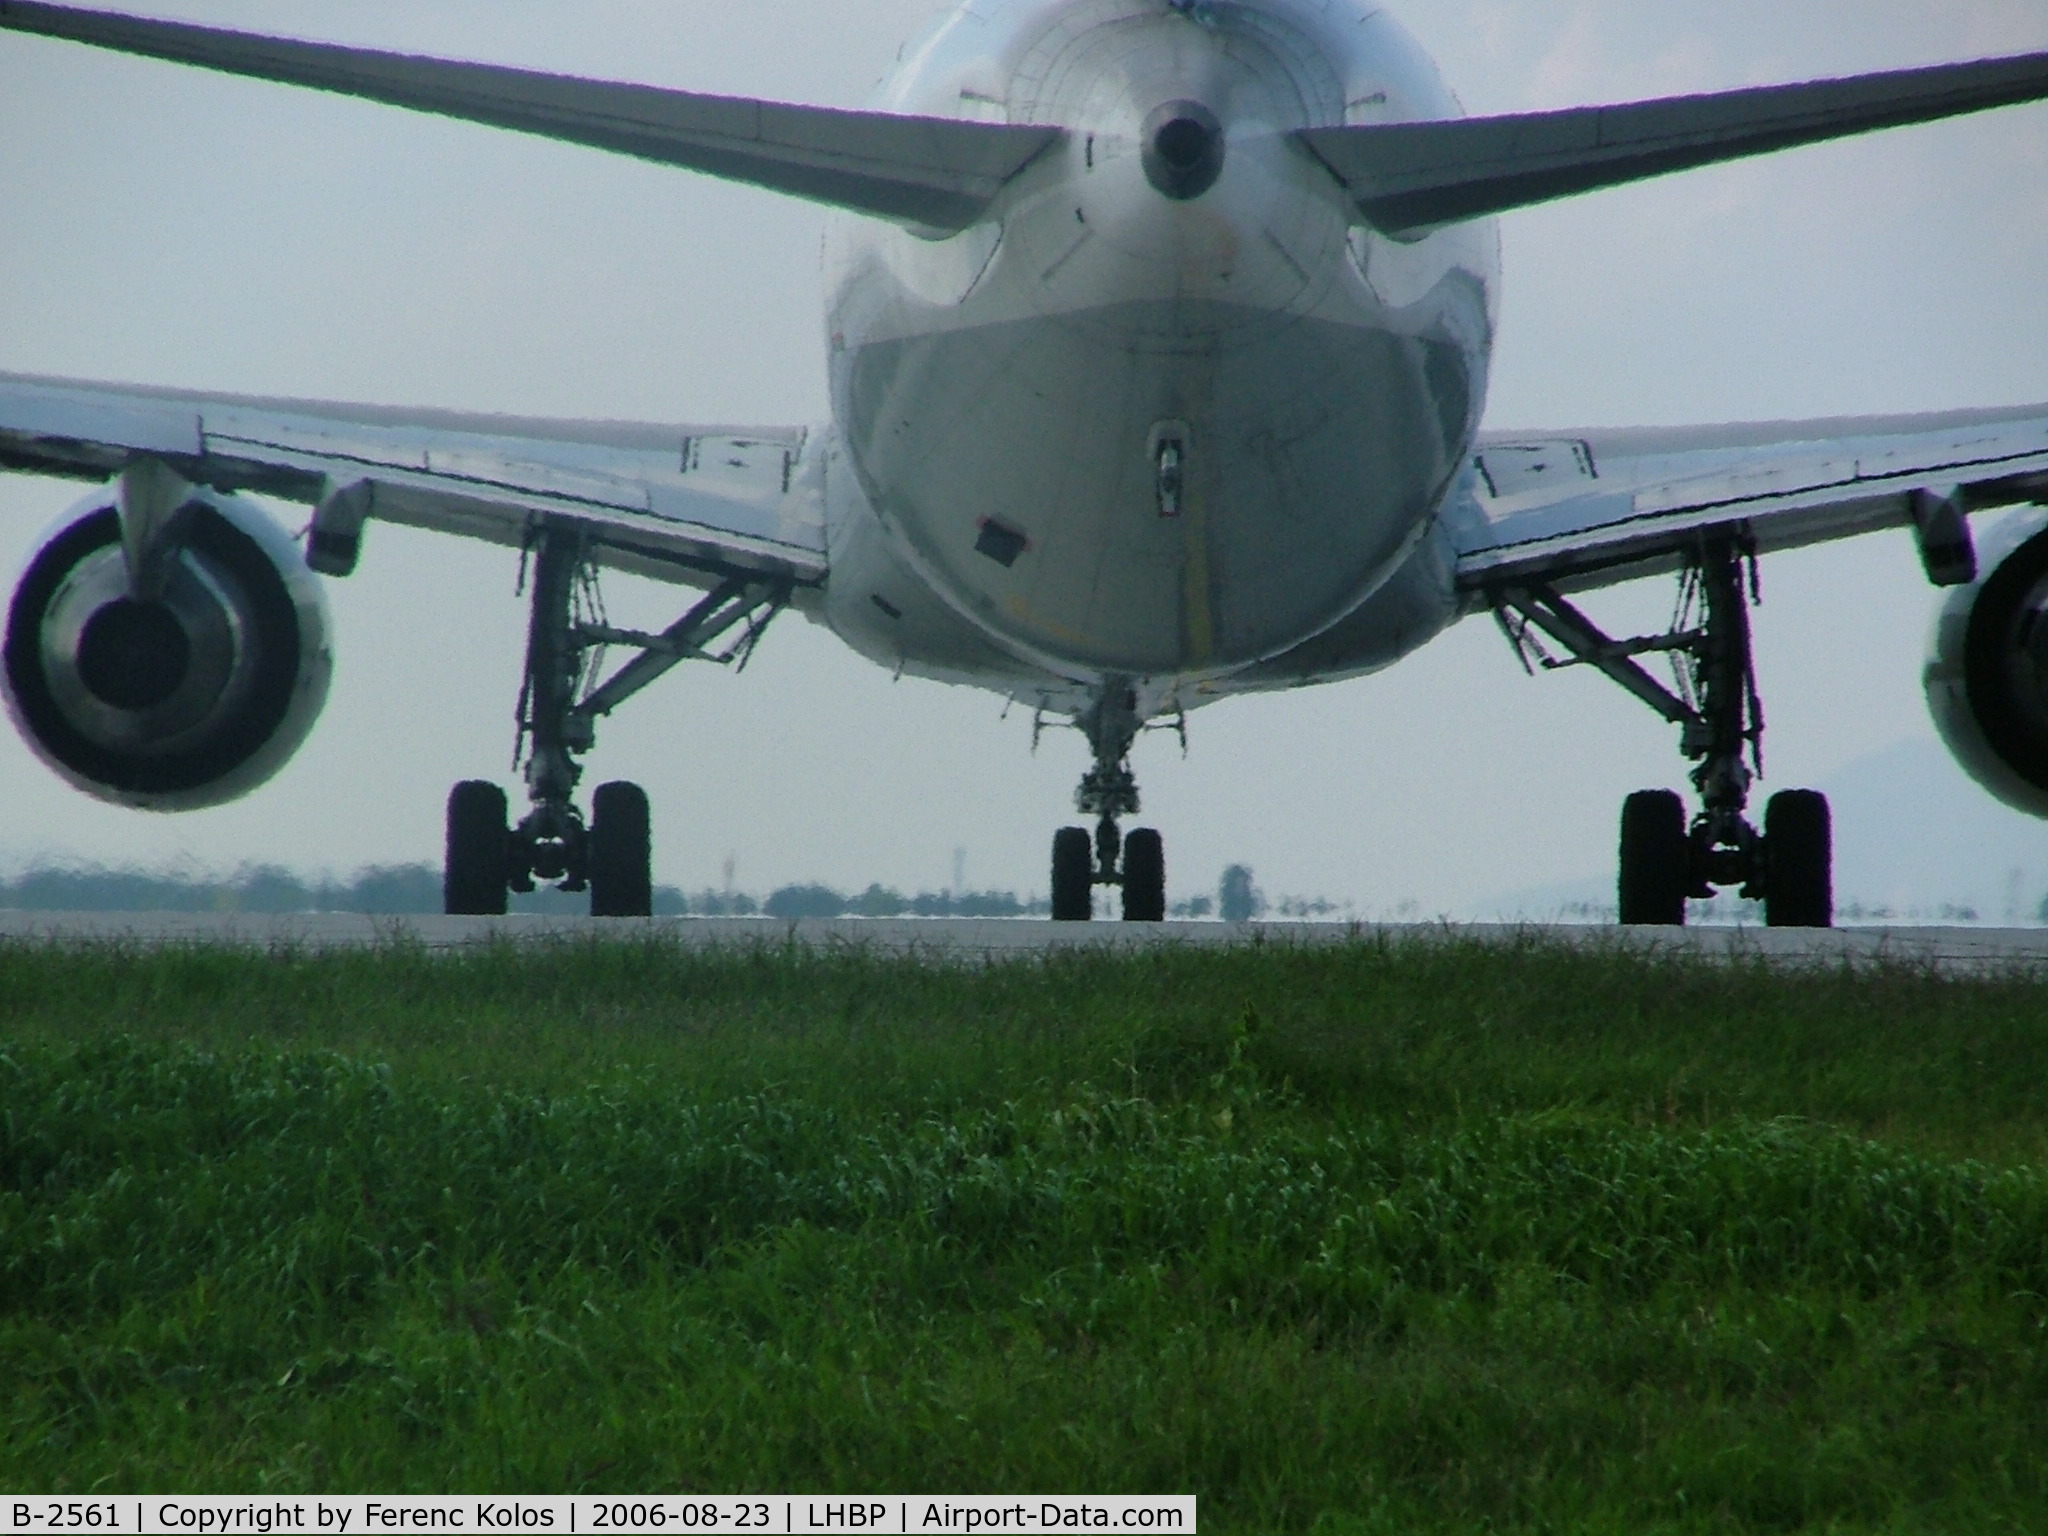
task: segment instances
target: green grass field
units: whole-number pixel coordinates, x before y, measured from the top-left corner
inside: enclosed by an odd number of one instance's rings
[[[783,950],[695,954],[663,944],[269,955],[0,946],[0,1489],[1197,1492],[1213,1532],[2048,1531],[2048,983],[1881,968],[1789,975],[1754,966],[1451,942],[1075,955],[978,967]]]

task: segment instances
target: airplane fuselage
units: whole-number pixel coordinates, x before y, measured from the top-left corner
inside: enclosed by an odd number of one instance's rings
[[[1018,176],[987,220],[951,238],[927,238],[873,221],[836,217],[828,237],[829,379],[847,467],[893,556],[995,655],[1084,686],[1109,676],[1140,680],[1159,703],[1252,675],[1347,624],[1361,634],[1351,671],[1419,644],[1430,620],[1360,624],[1361,610],[1409,564],[1467,462],[1483,406],[1496,312],[1498,237],[1485,220],[1398,243],[1366,228],[1335,178],[1287,134],[1306,127],[1461,116],[1430,61],[1387,14],[1362,0],[1168,4],[1168,0],[971,0],[906,49],[877,105],[900,112],[1062,125],[1068,136]],[[886,652],[911,600],[847,583],[834,624],[864,649]],[[943,665],[947,642],[894,641],[900,659]],[[884,552],[846,549],[844,561],[887,581]],[[1454,612],[1443,594],[1435,628]]]

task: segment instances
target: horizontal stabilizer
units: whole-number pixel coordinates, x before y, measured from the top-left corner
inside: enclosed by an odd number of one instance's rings
[[[20,0],[0,0],[0,27],[275,82],[303,86],[574,143],[743,182],[911,226],[954,232],[977,222],[1005,183],[1062,136],[1057,129],[784,104],[558,76],[539,72],[289,40]]]
[[[1309,129],[1298,135],[1350,191],[1367,220],[1387,235],[1404,235],[1571,195],[1805,144],[2048,98],[2048,53],[1623,105],[1476,119]]]

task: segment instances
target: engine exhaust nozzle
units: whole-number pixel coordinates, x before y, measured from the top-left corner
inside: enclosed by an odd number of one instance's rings
[[[1149,182],[1160,194],[1177,201],[1194,200],[1210,189],[1220,177],[1226,154],[1226,140],[1222,125],[1209,108],[1190,100],[1175,100],[1157,107],[1147,118],[1142,128],[1142,164]]]

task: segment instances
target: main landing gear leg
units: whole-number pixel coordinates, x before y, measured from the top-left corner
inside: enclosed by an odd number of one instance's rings
[[[530,811],[517,827],[509,827],[505,794],[496,784],[472,781],[455,786],[448,804],[444,905],[450,913],[502,915],[511,891],[530,892],[542,880],[570,892],[589,891],[593,916],[645,916],[651,912],[651,855],[648,806],[644,792],[630,784],[606,784],[598,790],[588,822],[573,799],[582,774],[579,758],[594,745],[595,718],[577,708],[586,648],[575,617],[575,593],[586,568],[583,534],[571,525],[550,525],[540,530],[531,552],[530,606],[524,680],[519,717]]]
[[[1113,679],[1077,723],[1090,739],[1095,761],[1076,792],[1076,809],[1097,819],[1093,835],[1084,827],[1068,827],[1055,834],[1052,862],[1052,915],[1055,922],[1092,920],[1094,886],[1121,886],[1123,918],[1132,922],[1160,922],[1165,918],[1165,875],[1163,838],[1152,828],[1121,832],[1120,818],[1140,812],[1140,796],[1128,756],[1140,726],[1133,689]]]
[[[1620,921],[1626,925],[1683,925],[1687,898],[1707,898],[1719,887],[1739,887],[1743,897],[1762,901],[1768,926],[1825,927],[1832,926],[1832,839],[1828,801],[1813,790],[1783,791],[1771,797],[1760,833],[1746,815],[1750,791],[1761,770],[1763,714],[1755,678],[1749,610],[1757,597],[1753,554],[1730,532],[1704,539],[1681,578],[1681,598],[1672,629],[1665,635],[1615,642],[1549,587],[1514,588],[1501,593],[1496,614],[1527,665],[1595,665],[1681,729],[1681,750],[1697,764],[1691,776],[1702,809],[1688,822],[1681,797],[1664,789],[1630,795],[1622,814],[1618,892]],[[1672,654],[1679,674],[1676,693],[1655,680],[1635,658],[1657,652]],[[1572,652],[1568,661],[1549,656],[1535,631]]]
[[[588,531],[572,522],[550,522],[538,530],[531,547],[530,608],[524,682],[518,718],[530,812],[511,828],[505,793],[497,784],[475,781],[458,784],[448,799],[444,907],[451,914],[502,915],[510,892],[529,892],[542,880],[570,892],[588,891],[592,916],[648,916],[652,905],[650,810],[647,795],[634,783],[607,783],[596,790],[587,822],[573,798],[582,775],[581,756],[594,746],[596,721],[685,659],[743,664],[768,624],[790,598],[790,582],[767,574],[734,573],[667,631],[657,635],[613,629],[578,599],[593,583]],[[592,652],[609,645],[635,646],[641,651],[604,684],[583,695]],[[720,654],[707,649],[713,642],[744,625],[740,638]]]

